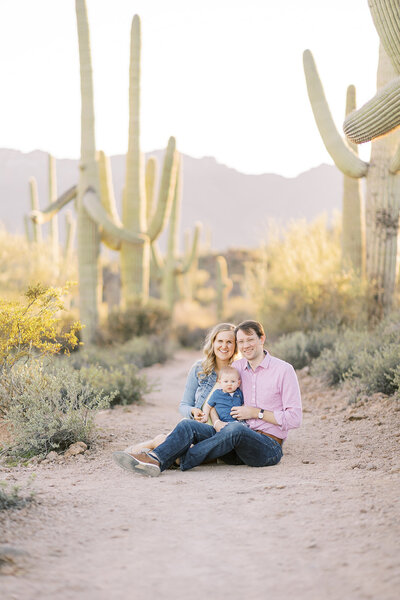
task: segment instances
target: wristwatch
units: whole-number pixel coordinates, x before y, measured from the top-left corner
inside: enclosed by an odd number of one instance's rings
[[[259,419],[263,419],[264,409],[260,409],[259,414],[258,412],[258,417]]]

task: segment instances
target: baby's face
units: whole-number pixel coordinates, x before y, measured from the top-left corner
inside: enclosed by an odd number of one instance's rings
[[[234,373],[226,373],[228,374],[223,373],[220,379],[222,390],[226,393],[231,393],[235,391],[239,386],[240,384],[240,380],[238,375]]]

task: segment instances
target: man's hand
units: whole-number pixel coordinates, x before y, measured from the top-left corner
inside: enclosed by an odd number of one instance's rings
[[[236,419],[243,420],[247,419],[254,418],[254,407],[242,405],[242,406],[233,406],[230,412],[230,415]]]
[[[194,420],[201,422],[202,422],[202,418],[205,416],[204,412],[200,409],[196,407],[193,407],[191,410]]]

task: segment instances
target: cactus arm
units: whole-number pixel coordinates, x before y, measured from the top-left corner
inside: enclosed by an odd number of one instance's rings
[[[303,63],[309,97],[315,120],[325,146],[336,165],[344,174],[356,178],[363,177],[367,174],[368,168],[368,164],[361,160],[348,146],[339,134],[332,118],[324,92],[312,54],[309,50],[305,50],[303,54]]]
[[[49,154],[48,157],[48,168],[49,190],[49,205],[52,205],[57,199],[57,189],[56,166],[56,162],[54,157]],[[50,222],[50,241],[52,249],[53,256],[53,260],[54,264],[57,264],[59,257],[59,246],[58,223],[58,217],[56,212]]]
[[[73,250],[73,246],[76,233],[76,221],[73,217],[71,211],[68,210],[65,216],[66,228],[66,237],[64,255],[64,261],[68,264],[72,260]]]
[[[110,161],[103,151],[99,151],[98,157],[100,188],[100,197],[101,203],[104,209],[110,217],[114,224],[121,228],[122,226],[116,207],[112,178],[111,166]],[[101,241],[111,249],[118,251],[121,247],[121,242],[119,238],[109,235],[103,227],[101,234]]]
[[[55,214],[67,204],[71,201],[76,198],[77,194],[77,186],[73,186],[65,192],[54,202],[45,209],[41,211],[39,210],[32,210],[29,216],[34,223],[42,224],[46,223],[52,219]]]
[[[372,18],[377,31],[383,46],[393,65],[397,72],[400,73],[400,6],[398,0],[369,0],[369,5]]]
[[[200,222],[196,223],[194,232],[192,245],[191,250],[184,262],[180,272],[183,274],[187,273],[189,271],[198,255],[199,239],[200,233],[202,228],[202,224]]]
[[[178,165],[178,154],[176,150],[176,143],[175,138],[170,137],[165,155],[158,200],[156,211],[148,228],[148,234],[151,241],[155,241],[165,226],[170,214],[176,185]]]
[[[156,272],[157,277],[161,277],[164,269],[165,267],[165,262],[162,256],[157,243],[156,241],[152,243],[151,244],[151,255]]]
[[[400,125],[400,77],[398,77],[383,88],[378,91],[374,97],[356,111],[352,112],[344,121],[343,128],[345,135],[352,141],[358,144],[370,141],[389,132]]]
[[[98,197],[93,188],[88,188],[84,194],[83,205],[88,214],[93,221],[103,228],[104,231],[109,235],[116,238],[121,241],[127,242],[133,244],[142,244],[147,241],[147,236],[143,234],[132,233],[116,224],[112,220],[102,205]]]
[[[155,157],[151,157],[146,161],[145,176],[146,202],[146,217],[147,223],[150,223],[154,213],[155,186],[156,181],[157,169],[157,161]]]
[[[29,180],[30,195],[31,201],[31,211],[36,211],[40,212],[38,195],[37,182],[35,178],[31,177]],[[33,241],[38,242],[42,242],[42,233],[40,225],[38,222],[32,221],[33,225]],[[29,215],[25,216],[29,219]]]

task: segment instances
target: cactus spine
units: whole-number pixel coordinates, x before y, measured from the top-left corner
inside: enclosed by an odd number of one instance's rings
[[[225,318],[226,305],[227,299],[231,290],[233,285],[232,280],[228,276],[228,269],[226,259],[221,255],[216,257],[216,265],[217,269],[216,272],[217,276],[216,281],[216,289],[217,311],[217,318],[220,322]]]
[[[343,181],[342,225],[342,262],[344,267],[351,265],[357,274],[365,275],[365,233],[363,207],[360,179],[353,178],[344,174]],[[354,86],[349,86],[347,90],[346,107],[346,115],[356,109],[356,92]],[[350,146],[357,155],[358,151],[356,144],[350,144]]]
[[[308,91],[311,104],[318,127],[325,145],[336,165],[343,173],[354,178],[367,177],[366,214],[366,272],[370,287],[371,302],[369,308],[370,319],[380,318],[392,308],[394,296],[396,272],[398,213],[398,176],[389,171],[399,143],[399,133],[395,132],[372,143],[371,160],[370,165],[360,160],[356,153],[350,148],[340,136],[332,120],[311,52],[306,50],[303,57]],[[378,87],[384,86],[392,76],[393,69],[385,52],[381,50],[378,71]]]

